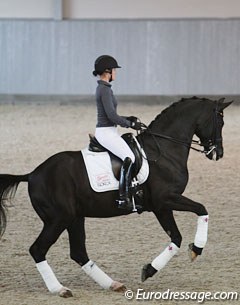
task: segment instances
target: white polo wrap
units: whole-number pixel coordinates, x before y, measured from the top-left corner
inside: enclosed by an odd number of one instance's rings
[[[159,271],[161,269],[165,266],[174,255],[178,252],[179,248],[174,243],[170,243],[168,247],[158,256],[153,260],[151,264],[155,269]]]
[[[203,215],[205,216],[199,216],[198,218],[197,231],[195,236],[194,245],[199,248],[204,248],[207,242],[208,232],[208,228],[209,216],[207,215]]]
[[[48,289],[51,293],[56,293],[60,292],[61,288],[63,287],[59,282],[56,277],[51,268],[48,264],[46,260],[36,264],[36,266],[44,281]]]
[[[109,289],[111,286],[113,282],[113,280],[104,272],[92,261],[91,260],[83,266],[82,267],[82,268],[88,276],[89,276],[104,289]]]

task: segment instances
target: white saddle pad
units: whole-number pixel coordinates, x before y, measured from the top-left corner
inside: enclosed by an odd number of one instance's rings
[[[92,189],[97,192],[103,192],[115,190],[119,189],[119,181],[115,177],[112,171],[111,159],[108,152],[93,152],[88,150],[88,148],[86,148],[81,151],[83,156],[89,179]],[[149,166],[147,160],[143,158],[143,163],[138,175],[137,176],[138,181],[141,185],[147,180],[149,173]],[[142,151],[143,156],[145,156],[143,149]]]

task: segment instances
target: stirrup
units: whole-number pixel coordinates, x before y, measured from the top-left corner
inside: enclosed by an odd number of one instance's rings
[[[128,198],[124,199],[120,199],[116,200],[117,205],[119,209],[129,210],[132,211],[133,209],[133,205],[130,199]]]

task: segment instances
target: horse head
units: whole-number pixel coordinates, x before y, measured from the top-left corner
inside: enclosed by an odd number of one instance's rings
[[[218,160],[222,158],[224,154],[223,143],[222,133],[222,129],[224,125],[224,117],[223,110],[230,105],[234,101],[228,102],[224,102],[224,97],[211,104],[212,106],[211,110],[211,114],[206,121],[201,118],[201,120],[198,124],[195,134],[200,138],[201,144],[204,148],[205,156],[211,160]]]

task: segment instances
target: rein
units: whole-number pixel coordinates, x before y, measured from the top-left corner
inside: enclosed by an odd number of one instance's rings
[[[145,124],[141,123],[143,128],[141,132],[138,133],[138,135],[140,135],[144,132],[152,137],[158,149],[159,157],[156,159],[150,159],[143,156],[146,160],[153,162],[157,162],[159,160],[161,152],[161,149],[159,144],[155,137],[157,137],[170,141],[177,144],[182,145],[193,150],[198,152],[201,153],[209,154],[214,148],[215,150],[215,146],[209,151],[198,149],[192,146],[193,145],[205,146],[199,141],[197,140],[192,140],[191,143],[186,142],[173,137],[162,134],[155,133],[150,130]],[[143,145],[143,140],[142,143]]]
[[[173,137],[167,136],[165,135],[152,132],[148,127],[146,130],[145,128],[145,132],[150,134],[152,136],[159,137],[168,140],[177,144],[179,144],[191,149],[192,149],[198,152],[202,153],[206,152],[204,150],[198,149],[192,146],[192,144],[202,146],[204,146],[200,141],[196,140],[192,140],[191,143],[186,142],[175,138]]]

